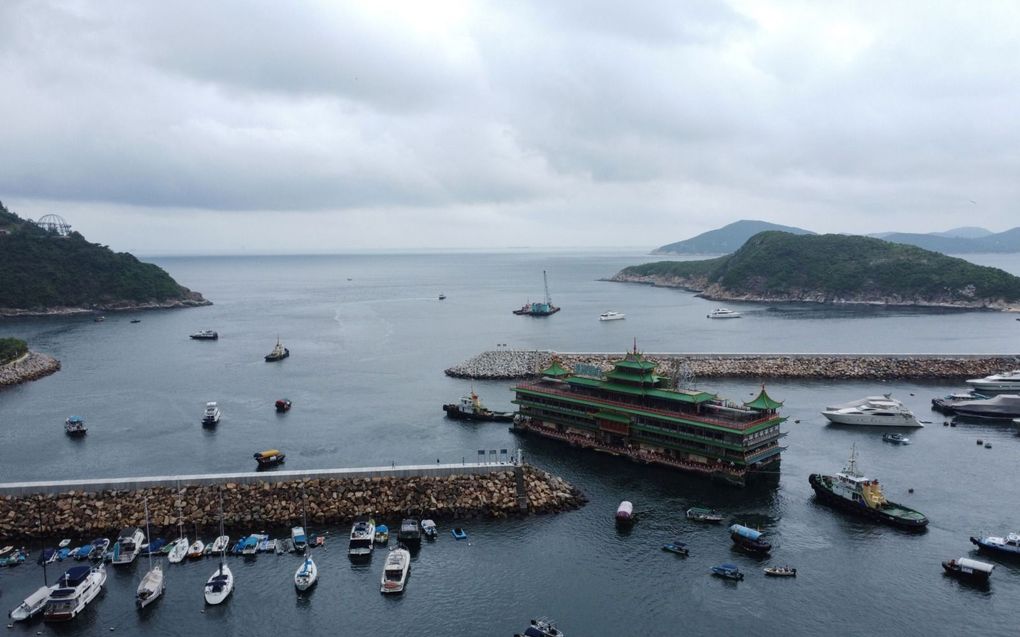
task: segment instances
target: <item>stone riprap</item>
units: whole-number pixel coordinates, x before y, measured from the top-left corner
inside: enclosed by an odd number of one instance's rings
[[[317,525],[343,524],[359,516],[373,516],[379,521],[398,522],[403,516],[447,520],[475,517],[501,518],[521,514],[514,466],[506,470],[483,474],[465,474],[440,477],[383,477],[344,479],[318,479],[277,482],[231,483],[184,487],[158,487],[128,491],[105,490],[94,493],[80,490],[53,494],[43,493],[0,497],[0,539],[13,541],[45,537],[73,537],[83,539],[113,533],[130,526],[144,526],[144,503],[147,499],[153,534],[175,535],[180,513],[185,529],[201,528],[214,529],[219,522],[219,497],[223,495],[224,525],[249,533],[273,526],[287,526],[302,519],[302,496],[306,496],[308,521]],[[551,513],[576,509],[587,501],[569,482],[525,464],[521,469],[528,513]]]
[[[779,378],[845,380],[913,379],[918,380],[953,380],[983,376],[1020,367],[1018,355],[913,355],[885,354],[863,355],[837,354],[721,354],[645,353],[645,358],[657,363],[657,374],[675,376],[681,370],[698,378]],[[460,378],[508,380],[535,377],[557,357],[568,369],[577,364],[593,365],[605,371],[612,369],[612,362],[622,357],[621,353],[558,353],[537,350],[523,351],[488,351],[447,370],[446,375]]]
[[[0,366],[0,387],[14,385],[43,377],[56,372],[60,369],[61,365],[60,361],[53,357],[48,355],[30,351],[27,355],[19,359]]]

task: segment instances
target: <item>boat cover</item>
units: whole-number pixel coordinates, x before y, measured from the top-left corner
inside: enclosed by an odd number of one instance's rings
[[[756,530],[738,524],[734,524],[730,528],[731,533],[753,541],[758,540],[762,535],[762,533]]]
[[[59,581],[60,586],[73,588],[76,587],[84,581],[88,576],[91,570],[91,568],[87,566],[81,566],[68,569]]]
[[[622,501],[618,507],[615,515],[619,518],[630,518],[633,514],[633,504],[629,501]]]
[[[994,565],[962,557],[956,560],[956,562],[961,568],[965,568],[980,572],[991,573],[994,567]]]

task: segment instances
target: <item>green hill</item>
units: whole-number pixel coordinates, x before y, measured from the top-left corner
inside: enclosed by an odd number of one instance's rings
[[[63,237],[20,218],[0,204],[0,315],[81,311],[193,306],[211,304],[200,295],[180,285],[158,266],[141,262],[131,254],[114,252],[105,246],[88,242],[80,233],[73,232]]]
[[[915,247],[862,236],[830,235],[795,235],[783,232],[769,231],[754,235],[734,254],[703,261],[664,261],[625,268],[610,280],[647,283],[696,291],[706,298],[774,302],[800,301],[830,303],[856,303],[1005,309],[1020,306],[1020,278],[996,268],[978,266],[966,261]]]
[[[758,220],[741,220],[717,229],[703,233],[688,239],[663,246],[654,250],[652,254],[727,254],[736,251],[751,237],[760,232],[771,230],[781,231],[797,234],[816,234],[810,231]]]

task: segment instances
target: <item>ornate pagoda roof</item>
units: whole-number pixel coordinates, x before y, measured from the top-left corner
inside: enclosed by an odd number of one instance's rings
[[[751,401],[743,403],[745,406],[752,409],[764,411],[776,410],[782,406],[783,402],[774,400],[766,393],[764,385],[763,385],[757,397]]]
[[[571,372],[563,367],[559,359],[554,357],[549,367],[541,372],[543,376],[555,378],[564,378],[571,375]]]

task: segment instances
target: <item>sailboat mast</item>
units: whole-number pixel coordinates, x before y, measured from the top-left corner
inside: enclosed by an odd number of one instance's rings
[[[224,535],[223,506],[222,489],[219,494],[220,506],[220,538]],[[222,573],[223,565],[223,560],[226,547],[226,543],[224,542],[221,548],[219,563],[219,572]]]
[[[302,484],[302,522],[305,535],[305,541],[304,555],[308,556],[309,535],[307,527],[306,510],[306,503],[307,499],[304,484]]]
[[[143,502],[145,514],[146,526],[146,540],[149,545],[149,549],[147,552],[149,568],[150,572],[152,569],[152,560],[151,537],[149,521],[149,514],[147,506],[147,498],[143,498]]]

